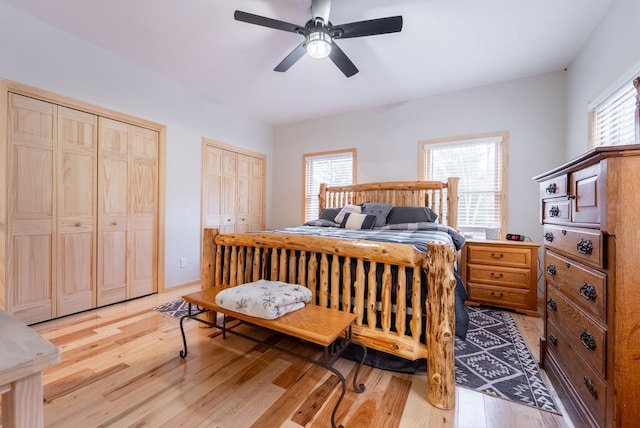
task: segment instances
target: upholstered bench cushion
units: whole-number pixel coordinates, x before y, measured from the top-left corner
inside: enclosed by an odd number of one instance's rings
[[[310,301],[312,296],[310,290],[302,285],[285,283],[280,281],[259,280],[259,281],[243,284],[220,291],[216,296],[216,303],[221,307],[231,311],[243,313],[250,316],[268,319],[275,319],[287,313],[301,309]]]

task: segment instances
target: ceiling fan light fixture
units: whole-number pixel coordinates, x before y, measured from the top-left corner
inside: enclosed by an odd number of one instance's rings
[[[315,31],[309,33],[305,46],[307,52],[310,57],[318,59],[326,58],[330,55],[331,51],[332,39],[327,32],[323,31]]]

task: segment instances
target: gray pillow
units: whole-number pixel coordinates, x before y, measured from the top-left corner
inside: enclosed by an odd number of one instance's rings
[[[341,211],[342,207],[338,207],[336,208],[327,208],[323,209],[319,217],[319,219],[333,221],[339,212]]]
[[[439,218],[437,214],[427,207],[401,207],[395,206],[390,211],[386,219],[386,224],[402,224],[407,223],[430,222],[435,222]]]
[[[363,214],[372,215],[376,216],[375,227],[383,227],[386,223],[387,217],[392,209],[394,205],[383,203],[372,203],[368,202],[363,204],[362,211]]]

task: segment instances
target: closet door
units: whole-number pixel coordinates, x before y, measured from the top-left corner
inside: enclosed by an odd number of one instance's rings
[[[9,143],[9,180],[8,193],[9,203],[8,258],[6,266],[8,281],[7,306],[10,313],[23,322],[30,324],[52,318],[55,310],[53,297],[56,260],[54,252],[55,245],[54,224],[55,203],[54,194],[56,179],[54,172],[54,139],[55,135],[54,116],[56,107],[49,103],[10,93],[9,100],[8,139]]]
[[[129,190],[131,211],[130,216],[130,276],[129,293],[128,298],[132,298],[150,294],[157,291],[156,232],[158,189],[157,166],[158,140],[158,132],[139,127],[130,125],[130,181]]]
[[[262,176],[262,160],[242,154],[237,154],[237,190],[236,227],[236,232],[243,232],[258,231],[263,229],[262,214],[262,185],[263,181]]]
[[[91,114],[59,106],[57,118],[58,177],[57,222],[57,246],[58,266],[56,286],[57,306],[56,316],[61,316],[93,308],[96,304],[95,290],[96,276],[95,264],[96,252],[96,193],[97,171],[97,117]]]
[[[204,145],[203,150],[203,167],[202,198],[202,213],[203,227],[208,228],[220,228],[222,207],[221,201],[222,175],[222,150],[208,145]]]
[[[97,271],[97,305],[101,306],[126,300],[128,293],[128,274],[129,208],[128,192],[129,180],[129,140],[127,124],[106,118],[99,117],[98,156],[98,226]]]
[[[221,194],[222,207],[220,233],[232,233],[236,232],[236,227],[237,177],[238,162],[237,153],[224,150],[222,152],[222,179]]]
[[[249,231],[253,232],[260,231],[265,229],[264,216],[264,168],[263,160],[261,159],[250,157],[250,175],[249,198]]]

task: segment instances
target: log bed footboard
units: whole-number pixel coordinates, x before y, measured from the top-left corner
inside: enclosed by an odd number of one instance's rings
[[[427,400],[436,407],[449,410],[455,406],[454,332],[455,328],[454,291],[456,280],[454,274],[455,249],[447,244],[429,243],[426,255],[409,245],[368,241],[269,233],[231,234],[218,234],[217,229],[205,229],[203,237],[202,288],[207,290],[226,284],[233,286],[262,279],[301,284],[309,288],[317,305],[354,313],[356,317],[352,338],[366,346],[411,360],[427,357]],[[427,300],[422,302],[423,275],[411,273],[424,271],[427,279]],[[421,318],[424,311],[427,320]]]

